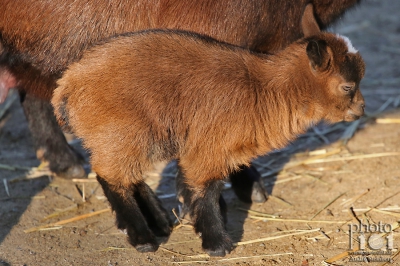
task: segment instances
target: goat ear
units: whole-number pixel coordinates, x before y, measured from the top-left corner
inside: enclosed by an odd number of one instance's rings
[[[320,33],[320,29],[315,17],[313,5],[311,3],[306,6],[302,17],[301,24],[302,30],[305,38],[306,37],[307,37],[315,35],[319,33]]]
[[[311,67],[315,70],[323,71],[328,69],[330,64],[331,59],[331,55],[329,51],[330,49],[327,45],[326,41],[322,40],[311,39],[308,44],[306,49],[308,58],[309,58]]]

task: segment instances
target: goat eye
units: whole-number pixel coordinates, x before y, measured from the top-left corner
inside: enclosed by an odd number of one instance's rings
[[[343,85],[342,87],[343,91],[347,92],[351,91],[354,87],[353,85]]]

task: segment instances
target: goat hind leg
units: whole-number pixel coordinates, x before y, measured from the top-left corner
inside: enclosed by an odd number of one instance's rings
[[[150,188],[142,181],[132,184],[128,187],[111,185],[103,178],[99,176],[97,178],[102,187],[105,194],[116,214],[116,222],[118,229],[125,230],[128,236],[128,241],[140,252],[155,252],[158,248],[158,243],[155,236],[168,236],[171,231],[171,225],[166,212],[161,206],[159,201],[152,192]]]
[[[132,193],[130,193],[129,188],[124,188],[111,185],[104,179],[98,175],[97,178],[102,187],[105,194],[110,203],[113,210],[115,211],[117,220],[116,223],[118,228],[123,230],[126,229],[128,240],[139,252],[155,252],[158,248],[157,240],[148,226],[145,218],[142,214],[140,209]]]
[[[155,235],[159,237],[167,237],[170,235],[172,228],[172,223],[170,219],[166,210],[162,206],[160,201],[148,185],[145,182],[141,181],[136,184],[134,191],[134,196],[138,203],[139,208],[144,215],[149,226]]]

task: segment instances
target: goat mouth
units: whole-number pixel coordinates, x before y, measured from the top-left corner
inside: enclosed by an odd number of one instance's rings
[[[344,118],[345,121],[354,121],[358,119],[362,116],[364,115],[364,109],[365,108],[361,107],[357,109],[359,110],[354,110],[350,108],[347,112]]]
[[[353,113],[354,112],[350,111],[345,115],[344,120],[344,121],[349,122],[351,122],[359,119],[362,115],[361,113],[361,115]]]

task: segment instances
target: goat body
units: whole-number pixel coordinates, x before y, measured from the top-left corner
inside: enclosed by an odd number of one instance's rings
[[[87,51],[77,63],[72,64],[59,81],[52,100],[59,123],[84,140],[84,144],[91,152],[91,163],[117,216],[117,227],[127,229],[130,242],[140,251],[151,251],[156,249],[155,234],[168,235],[169,224],[158,201],[143,207],[143,202],[148,202],[150,191],[144,192],[142,175],[155,161],[177,159],[180,167],[185,176],[183,196],[193,218],[195,230],[202,234],[203,248],[213,255],[223,255],[231,250],[231,241],[224,228],[218,202],[221,183],[225,176],[243,165],[248,165],[252,158],[283,147],[314,123],[324,120],[332,123],[345,120],[352,121],[363,114],[364,102],[358,85],[364,73],[364,64],[361,57],[343,37],[328,33],[323,33],[295,42],[279,53],[268,56],[216,41],[207,37],[188,32],[155,30],[118,36]]]

